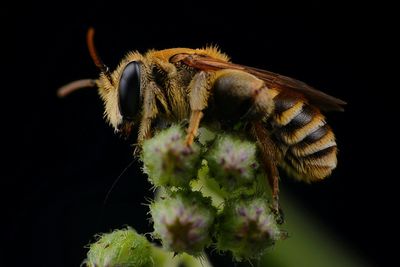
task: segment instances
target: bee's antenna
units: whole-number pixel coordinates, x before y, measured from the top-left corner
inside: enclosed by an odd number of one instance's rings
[[[98,84],[96,84],[96,80],[90,79],[84,79],[80,80],[74,81],[63,86],[58,89],[57,93],[58,97],[62,98],[77,90],[84,88],[89,88],[94,87]]]
[[[94,42],[94,35],[95,31],[93,27],[91,27],[88,29],[87,36],[87,43],[90,55],[94,63],[107,78],[111,84],[113,84],[111,76],[111,74],[108,67],[105,65],[99,56],[95,47]]]

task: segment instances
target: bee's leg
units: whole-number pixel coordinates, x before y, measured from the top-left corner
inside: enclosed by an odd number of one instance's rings
[[[137,142],[140,146],[144,140],[151,138],[152,135],[151,130],[151,125],[153,121],[156,117],[158,113],[156,102],[157,98],[157,92],[160,91],[156,84],[151,81],[148,86],[143,91],[144,95],[143,96],[143,107],[141,119],[139,129]]]
[[[257,144],[260,150],[263,164],[272,192],[273,203],[272,204],[272,208],[277,217],[278,223],[283,223],[283,215],[281,210],[279,206],[279,173],[277,167],[277,163],[280,156],[277,151],[279,151],[275,144],[271,139],[267,129],[259,122],[252,122],[252,134],[257,141]]]
[[[196,74],[189,85],[189,97],[191,113],[189,121],[189,125],[187,130],[187,134],[185,142],[189,147],[193,142],[194,138],[197,133],[201,119],[203,116],[203,111],[208,105],[208,100],[210,92],[212,85],[212,75],[207,72],[202,71]]]
[[[187,134],[186,139],[185,141],[187,146],[190,146],[193,142],[195,136],[196,136],[201,119],[203,116],[203,112],[199,110],[194,110],[191,115],[188,129],[187,130]]]

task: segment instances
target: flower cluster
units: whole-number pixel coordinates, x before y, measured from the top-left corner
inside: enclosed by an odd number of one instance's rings
[[[181,128],[175,126],[163,131],[144,143],[143,150],[144,171],[148,174],[149,180],[159,191],[160,197],[150,205],[150,211],[154,227],[153,237],[161,241],[165,249],[178,253],[185,252],[195,256],[200,253],[207,247],[212,246],[221,251],[230,251],[236,260],[258,258],[261,254],[283,236],[278,226],[275,217],[271,210],[268,200],[264,193],[258,193],[256,189],[261,187],[261,180],[256,178],[261,172],[257,160],[255,143],[245,140],[241,140],[237,137],[225,135],[218,137],[214,134],[211,139],[201,135],[199,140],[209,140],[205,142],[199,142],[190,147],[185,146],[184,141],[185,134]],[[216,198],[221,199],[220,205],[216,205]],[[208,131],[200,131],[201,134]],[[217,185],[214,189],[212,184]]]
[[[199,129],[200,135],[197,141],[189,147],[184,143],[185,133],[179,126],[173,126],[161,131],[152,138],[144,142],[142,155],[143,169],[156,190],[156,196],[149,206],[154,229],[151,236],[161,242],[163,249],[158,248],[132,229],[119,230],[100,236],[97,241],[91,245],[85,264],[89,267],[134,266],[144,267],[153,266],[181,266],[184,262],[175,261],[170,257],[169,263],[159,257],[165,253],[180,254],[182,259],[189,255],[201,257],[204,249],[210,247],[222,252],[230,252],[236,261],[257,259],[278,240],[285,236],[278,226],[277,218],[271,210],[268,198],[261,188],[266,188],[266,179],[259,179],[263,174],[258,162],[255,143],[236,136],[223,134],[219,135],[205,128]],[[188,266],[209,266],[207,262],[202,262],[198,265],[189,259]]]

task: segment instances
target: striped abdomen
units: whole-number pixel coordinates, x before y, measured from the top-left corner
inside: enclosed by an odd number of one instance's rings
[[[334,135],[331,129],[326,123],[324,117],[317,108],[305,102],[303,99],[279,94],[274,97],[275,107],[272,119],[273,131],[276,139],[283,144],[284,150],[284,161],[282,165],[293,175],[297,178],[304,181],[314,181],[322,179],[331,174],[332,170],[337,166],[337,148]]]

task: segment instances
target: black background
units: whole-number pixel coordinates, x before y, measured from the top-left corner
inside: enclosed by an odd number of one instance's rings
[[[384,37],[386,26],[377,22],[377,18],[385,14],[376,6],[354,5],[335,3],[323,5],[317,2],[297,4],[254,4],[248,1],[217,7],[215,3],[195,2],[173,7],[170,3],[126,3],[114,1],[75,3],[68,0],[50,4],[29,3],[3,9],[2,26],[3,59],[3,67],[7,68],[6,75],[2,75],[2,98],[5,165],[2,190],[4,219],[9,225],[3,229],[8,250],[0,260],[1,266],[78,266],[87,251],[82,247],[93,239],[94,234],[130,225],[142,233],[151,231],[147,221],[145,196],[151,197],[150,186],[140,172],[140,166],[135,162],[122,176],[105,204],[104,199],[113,182],[132,160],[130,144],[117,137],[103,119],[102,104],[94,90],[84,90],[62,100],[56,98],[57,87],[75,79],[96,77],[98,73],[90,59],[85,42],[86,29],[90,26],[96,27],[96,43],[103,60],[113,69],[125,53],[133,49],[143,52],[150,48],[199,47],[209,44],[216,44],[236,62],[266,69],[302,80],[348,102],[345,112],[328,114],[328,119],[336,134],[340,150],[338,167],[330,179],[312,186],[283,179],[281,184],[341,239],[346,241],[355,252],[376,265],[388,260],[388,245],[385,240],[396,231],[388,225],[395,210],[388,208],[387,180],[395,178],[385,148],[394,149],[389,123],[389,93],[385,92],[380,72],[384,66],[377,61],[386,50]]]

